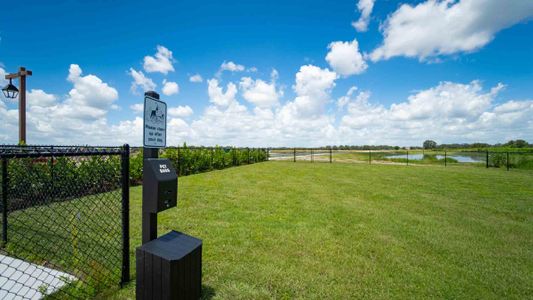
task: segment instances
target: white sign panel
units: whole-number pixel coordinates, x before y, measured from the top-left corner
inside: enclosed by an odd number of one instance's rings
[[[161,148],[166,146],[166,121],[167,107],[166,103],[155,99],[150,97],[145,97],[144,104],[144,116],[143,133],[144,141],[143,146],[151,148]]]

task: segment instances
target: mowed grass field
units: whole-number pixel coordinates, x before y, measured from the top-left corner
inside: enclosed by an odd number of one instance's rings
[[[203,239],[203,279],[205,299],[351,299],[358,298],[391,299],[433,298],[494,299],[508,298],[523,299],[533,298],[533,172],[525,171],[459,167],[452,168],[388,165],[267,162],[179,178],[179,206],[159,214],[159,235],[175,229]],[[135,297],[134,251],[141,239],[141,186],[131,188],[132,282],[124,289],[101,295],[106,298],[130,299]]]

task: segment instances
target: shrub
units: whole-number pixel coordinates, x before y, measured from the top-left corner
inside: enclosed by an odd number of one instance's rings
[[[203,147],[190,147],[185,144],[180,147],[172,147],[166,148],[160,151],[160,157],[169,159],[176,170],[179,176],[194,174],[246,164],[259,162],[267,160],[267,149],[239,148],[233,148],[216,146],[211,148]],[[142,184],[142,174],[143,154],[142,149],[130,155],[130,181],[132,185]]]

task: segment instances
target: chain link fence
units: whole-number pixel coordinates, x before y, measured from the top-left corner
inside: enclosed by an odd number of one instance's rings
[[[476,151],[454,150],[375,150],[343,150],[331,148],[277,148],[279,149],[268,149],[268,159],[276,161],[289,161],[326,162],[380,164],[420,165],[463,166],[473,166],[489,168],[516,169],[524,169],[533,170],[533,152],[509,151]]]
[[[0,251],[0,299],[39,299],[44,297],[57,299],[89,298],[108,287],[129,281],[129,146],[119,147],[0,146],[1,174],[2,247]]]

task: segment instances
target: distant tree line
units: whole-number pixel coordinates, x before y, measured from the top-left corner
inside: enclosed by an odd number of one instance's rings
[[[487,143],[462,143],[442,144],[438,144],[432,140],[425,140],[421,146],[415,146],[405,147],[386,145],[336,145],[330,146],[312,147],[314,149],[318,149],[327,150],[331,148],[333,150],[378,150],[423,149],[476,149],[499,148],[533,148],[533,144],[521,139],[511,140],[506,143],[489,144]],[[294,147],[276,147],[273,149],[286,150],[294,149]],[[310,148],[310,147],[295,147],[301,149]]]
[[[475,143],[467,144],[469,143],[464,143],[444,144],[436,145],[436,148],[441,149],[460,149],[458,148],[467,149],[475,149],[498,148],[518,148],[516,149],[525,148],[532,148],[533,144],[529,144],[527,141],[520,139],[516,140],[511,140],[506,143],[489,144],[487,143]]]

